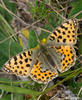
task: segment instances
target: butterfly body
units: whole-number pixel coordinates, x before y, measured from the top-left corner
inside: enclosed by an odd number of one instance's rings
[[[46,58],[47,63],[50,63],[48,64],[52,66],[56,66],[56,65],[53,58],[51,54],[46,46],[42,46],[40,47],[41,53],[42,57],[43,55],[44,61]]]
[[[58,72],[62,73],[66,71],[72,67],[75,63],[76,59],[76,53],[74,48],[73,45],[76,44],[77,38],[77,28],[78,26],[75,20],[74,20],[71,19],[66,22],[62,24],[53,31],[52,34],[50,34],[46,40],[46,42],[39,41],[38,44],[37,48],[33,48],[22,52],[14,57],[13,57],[6,62],[2,68],[2,69],[4,72],[17,75],[17,76],[26,77],[30,76],[33,80],[39,83],[47,84],[45,83],[47,83],[58,76]]]

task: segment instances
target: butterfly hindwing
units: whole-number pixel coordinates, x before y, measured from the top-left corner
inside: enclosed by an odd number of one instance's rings
[[[39,83],[41,83],[45,84],[52,80],[52,79],[57,77],[58,75],[57,71],[56,70],[52,71],[48,69],[46,69],[46,66],[38,59],[37,59],[35,64],[34,64],[32,69],[30,73],[30,77],[35,81]],[[44,72],[41,66],[43,66],[45,68]]]
[[[58,69],[61,73],[66,71],[75,64],[76,58],[76,53],[73,47],[69,46],[63,46],[63,45],[59,47],[61,48],[57,48],[57,52],[63,53],[61,54],[64,56],[61,62],[61,66],[59,67],[58,68]]]

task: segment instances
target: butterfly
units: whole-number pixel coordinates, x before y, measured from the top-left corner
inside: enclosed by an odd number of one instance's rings
[[[57,77],[58,76],[58,72],[62,73],[66,71],[75,64],[76,58],[76,54],[75,50],[73,46],[76,44],[77,40],[77,30],[78,24],[76,20],[74,19],[69,19],[69,20],[63,23],[52,32],[47,38],[48,39],[44,39],[41,41],[39,41],[37,47],[33,48],[30,49],[22,52],[11,58],[3,65],[2,70],[7,73],[12,74],[14,74],[20,77],[27,78],[29,76],[35,81],[39,83],[45,84],[49,82],[53,79]]]

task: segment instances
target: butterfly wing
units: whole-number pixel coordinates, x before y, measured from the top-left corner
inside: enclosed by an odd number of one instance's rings
[[[76,58],[76,53],[73,47],[69,46],[62,46],[64,45],[60,46],[59,49],[57,46],[56,50],[57,48],[57,52],[61,53],[64,57],[63,58],[61,61],[61,66],[58,67],[58,69],[61,73],[66,71],[75,64]]]
[[[39,83],[45,84],[51,81],[52,79],[57,77],[58,75],[57,71],[56,70],[52,71],[50,69],[46,69],[46,64],[42,63],[39,59],[37,59],[35,64],[34,64],[32,69],[30,73],[30,77],[35,81]],[[43,71],[43,66],[45,69]]]
[[[2,68],[3,71],[10,74],[14,74],[18,76],[27,77],[29,74],[31,69],[32,63],[33,65],[33,61],[34,51],[32,50],[27,50],[29,51],[25,51],[11,58],[6,62]]]
[[[77,34],[78,24],[76,20],[71,19],[66,22],[62,24],[60,25],[62,26],[57,27],[54,31],[53,33],[48,36],[48,41],[47,45],[49,48],[53,48],[52,47],[58,50],[57,51],[57,52],[62,54],[64,56],[61,61],[61,65],[56,68],[61,72],[61,73],[66,71],[75,64],[76,58],[76,53],[73,47],[73,46],[77,41]]]
[[[35,81],[39,83],[41,83],[45,84],[50,81],[54,78],[57,77],[58,74],[57,71],[52,72],[51,70],[47,69],[46,68],[46,64],[45,66],[44,62],[42,62],[38,59],[36,59],[36,52],[33,50],[28,50],[30,51],[25,51],[13,57],[6,62],[2,68],[3,71],[10,74],[15,74],[15,75],[20,77],[21,78],[28,77],[29,76]]]
[[[77,21],[76,21],[72,19],[71,19],[66,22],[62,24],[60,25],[62,26],[57,27],[53,32],[53,33],[49,35],[48,40],[48,46],[50,44],[51,46],[51,44],[55,45],[53,44],[58,45],[74,45],[76,43],[77,39],[77,31],[78,25]]]

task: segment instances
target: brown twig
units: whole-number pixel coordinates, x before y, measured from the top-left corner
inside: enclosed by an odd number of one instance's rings
[[[56,0],[56,1],[61,8],[63,9],[63,7],[58,0]]]
[[[58,14],[58,10],[57,12],[51,5],[48,5],[51,9],[63,19],[66,21],[67,21],[67,19],[59,13]]]
[[[29,25],[22,29],[28,29],[30,27],[38,28],[42,30],[43,31],[50,33],[53,33],[45,29],[35,26],[32,26],[35,24],[39,22],[41,20],[37,20],[37,21],[31,24],[32,25],[28,24]],[[14,36],[18,34],[19,34],[20,31],[16,32],[16,34],[14,34],[5,39],[1,41],[0,40],[0,44],[1,44],[8,40]]]
[[[67,19],[63,16],[56,10],[54,9],[55,8],[50,5],[45,3],[45,5],[47,5],[49,7],[58,15],[63,19],[67,21]],[[43,2],[39,0],[37,0],[40,2]]]

